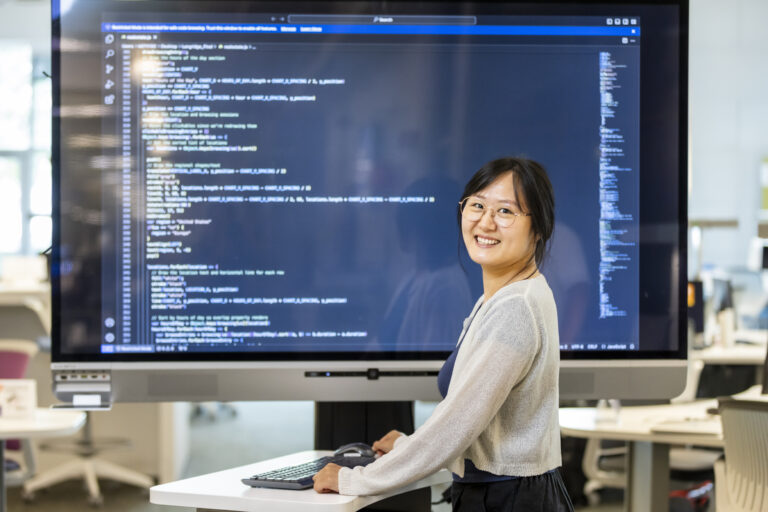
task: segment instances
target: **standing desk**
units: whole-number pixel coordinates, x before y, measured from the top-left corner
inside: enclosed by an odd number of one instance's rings
[[[150,489],[150,502],[154,504],[189,507],[205,510],[290,512],[352,512],[386,499],[408,492],[438,484],[450,482],[452,478],[451,473],[446,470],[439,471],[407,486],[385,494],[373,496],[345,496],[333,493],[329,494],[319,494],[310,488],[302,491],[258,488],[252,488],[243,484],[240,480],[251,475],[284,466],[300,464],[333,453],[329,451],[305,451],[248,465],[155,486]]]
[[[615,422],[598,422],[596,418],[597,410],[593,408],[561,408],[559,412],[560,429],[563,435],[584,438],[595,438],[625,441],[629,443],[627,466],[628,483],[624,503],[624,509],[633,512],[655,512],[668,509],[669,477],[669,445],[692,445],[710,447],[724,447],[722,429],[719,416],[708,415],[707,409],[717,407],[717,400],[702,400],[683,404],[622,407]]]
[[[61,436],[72,434],[81,428],[85,421],[85,413],[78,411],[57,411],[38,407],[33,418],[6,418],[0,417],[0,462],[4,461],[4,453],[5,439]],[[6,512],[6,499],[4,477],[4,471],[0,469],[0,512]]]
[[[765,344],[736,344],[728,347],[714,346],[703,349],[693,350],[689,351],[689,358],[696,360],[700,360],[708,365],[713,365],[717,364],[726,365],[732,365],[759,366],[763,364],[766,358],[766,351],[767,349]]]

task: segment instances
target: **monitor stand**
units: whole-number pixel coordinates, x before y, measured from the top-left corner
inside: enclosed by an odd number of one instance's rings
[[[354,442],[364,442],[370,444],[392,430],[396,430],[409,434],[414,431],[414,415],[413,411],[414,403],[410,401],[400,401],[396,402],[315,402],[315,450],[333,450],[342,445]]]
[[[315,402],[315,450],[332,450],[342,445],[353,442],[364,442],[371,444],[391,430],[396,430],[409,434],[414,431],[414,404],[410,401],[401,402]],[[431,489],[427,487],[392,497],[365,508],[363,510],[373,511],[408,512],[429,512],[431,508]]]

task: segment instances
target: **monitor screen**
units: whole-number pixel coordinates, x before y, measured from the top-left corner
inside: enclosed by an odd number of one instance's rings
[[[480,271],[463,249],[455,219],[464,183],[485,161],[518,154],[539,161],[548,171],[555,191],[556,223],[549,256],[542,269],[558,303],[562,359],[685,359],[685,284],[687,64],[687,2],[621,2],[323,2],[54,0],[54,360],[60,362],[440,360],[454,347],[464,319],[483,292]]]

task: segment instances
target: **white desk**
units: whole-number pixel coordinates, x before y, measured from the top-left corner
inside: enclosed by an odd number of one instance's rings
[[[683,404],[628,407],[622,407],[616,423],[597,422],[595,408],[560,408],[560,425],[562,434],[575,437],[609,439],[629,442],[627,466],[628,470],[628,486],[624,501],[626,510],[634,512],[654,512],[668,509],[669,445],[689,445],[719,447],[724,446],[719,416],[708,416],[707,409],[717,407],[717,400],[704,400]]]
[[[34,417],[30,418],[6,418],[0,417],[0,461],[4,461],[4,448],[6,439],[21,438],[50,437],[61,436],[74,433],[82,427],[85,421],[85,413],[78,411],[58,411],[42,408],[38,408]],[[0,470],[0,512],[6,512],[6,500],[4,478],[4,471]]]
[[[759,366],[763,364],[766,358],[767,345],[736,344],[728,347],[714,346],[703,349],[690,351],[689,356],[691,359],[700,360],[709,365],[748,365]]]
[[[50,335],[51,329],[51,289],[49,283],[25,284],[12,284],[0,283],[0,305],[17,306],[23,306],[28,308],[34,312],[39,318],[46,332]]]
[[[733,339],[736,340],[740,340],[756,344],[760,344],[764,346],[768,343],[768,329],[738,329],[734,332]]]
[[[330,454],[326,451],[305,451],[278,458],[152,487],[150,491],[150,502],[154,504],[234,511],[305,512],[352,512],[386,498],[421,488],[451,481],[451,473],[443,470],[407,486],[383,495],[371,496],[344,496],[337,494],[319,494],[310,488],[302,491],[256,488],[252,488],[242,483],[241,479],[257,473],[283,466],[298,464]]]

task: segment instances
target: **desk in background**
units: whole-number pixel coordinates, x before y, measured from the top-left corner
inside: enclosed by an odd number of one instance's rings
[[[150,502],[154,504],[189,507],[204,509],[239,511],[249,511],[262,510],[272,512],[352,512],[386,499],[419,489],[451,481],[451,474],[446,469],[392,492],[376,496],[344,496],[337,494],[319,494],[312,489],[298,491],[274,489],[252,488],[242,483],[241,478],[280,467],[299,464],[330,454],[328,451],[305,451],[278,458],[152,487],[150,491]]]
[[[78,411],[58,411],[42,408],[38,408],[34,417],[30,418],[0,418],[0,462],[4,461],[4,451],[5,439],[53,437],[67,435],[75,432],[81,428],[85,421],[85,413]],[[4,475],[0,470],[0,512],[5,512],[6,502]]]
[[[50,336],[51,330],[51,292],[50,283],[44,282],[34,284],[16,284],[0,283],[0,306],[9,306],[26,307],[33,311],[38,317],[46,333]]]
[[[724,447],[719,417],[708,415],[707,409],[717,407],[717,400],[703,400],[684,404],[645,406],[622,407],[615,422],[597,422],[595,408],[560,408],[560,427],[563,435],[584,438],[595,438],[625,441],[629,442],[627,465],[628,484],[624,502],[626,510],[634,512],[654,512],[668,509],[669,477],[669,445],[691,445],[713,447]]]
[[[695,397],[696,389],[705,396],[712,397],[726,395],[739,391],[744,387],[755,383],[762,384],[766,369],[760,370],[766,362],[767,343],[757,343],[759,337],[768,336],[768,331],[748,331],[755,335],[750,339],[743,336],[736,339],[748,339],[753,343],[738,343],[728,346],[715,345],[702,349],[695,349],[689,350],[689,365],[689,372],[694,372],[696,385],[693,391]],[[700,387],[701,375],[707,376]],[[753,375],[750,366],[759,369]],[[709,370],[705,370],[704,366],[710,366]],[[707,372],[702,374],[703,369]]]
[[[749,365],[760,366],[765,362],[767,349],[766,345],[754,344],[737,344],[728,347],[718,346],[712,346],[704,349],[692,350],[688,353],[690,358],[696,360],[700,360],[708,365]]]
[[[93,435],[96,440],[106,437],[129,439],[132,449],[118,449],[103,451],[101,456],[110,461],[144,473],[157,476],[161,483],[180,479],[190,456],[190,403],[116,403],[110,411],[91,413]],[[42,350],[30,361],[26,376],[37,381],[37,402],[40,407],[46,407],[59,402],[52,393],[51,366],[50,353]],[[73,454],[65,452],[36,450],[37,472],[42,473],[72,460]]]

